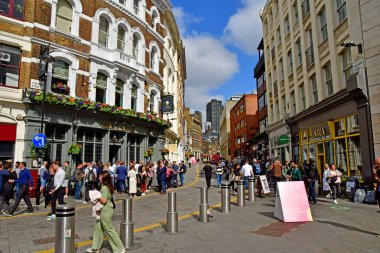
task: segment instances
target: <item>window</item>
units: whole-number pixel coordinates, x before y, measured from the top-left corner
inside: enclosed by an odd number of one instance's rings
[[[125,40],[125,35],[126,33],[124,28],[120,26],[118,28],[118,36],[117,45],[117,49],[123,52],[124,52],[126,43]]]
[[[285,94],[282,98],[283,108],[283,116],[285,116],[287,112],[287,107]]]
[[[289,18],[290,17],[286,16],[285,21],[285,28],[286,34],[289,34],[290,30],[290,25]]]
[[[133,36],[133,57],[137,59],[138,61],[139,57],[139,39],[137,35],[135,33]]]
[[[293,63],[292,56],[292,52],[290,49],[287,55],[288,59],[288,69],[289,67],[288,72],[290,73],[288,73],[289,75],[293,74]]]
[[[104,46],[102,47],[106,47],[108,46],[109,32],[109,23],[107,19],[103,16],[100,17],[99,30],[99,42],[98,40],[99,45]]]
[[[296,41],[297,53],[298,66],[302,65],[302,51],[300,39],[299,39]]]
[[[81,160],[86,162],[97,161],[102,161],[103,148],[103,133],[99,131],[96,131],[87,129],[79,128],[77,136],[77,142],[82,146],[81,155],[80,153]]]
[[[280,119],[280,112],[279,105],[278,101],[275,102],[276,112],[276,121]]]
[[[73,9],[70,3],[66,0],[59,0],[57,4],[56,23],[56,28],[62,31],[67,33],[71,33],[72,23],[73,13]]]
[[[301,18],[305,18],[310,12],[310,4],[309,0],[304,0],[301,7],[302,7],[302,13],[303,17]]]
[[[295,93],[296,92],[292,91],[291,96],[291,114],[294,115],[296,114],[296,106]]]
[[[301,96],[301,107],[302,105],[301,109],[304,110],[306,109],[306,102],[305,91],[304,86],[302,83],[299,87],[299,91],[300,89],[299,93]]]
[[[133,2],[133,6],[134,12],[137,16],[138,15],[140,14],[140,0],[134,0]]]
[[[151,113],[155,111],[154,109],[155,101],[155,93],[152,91],[151,90],[149,101],[149,110]]]
[[[277,81],[275,81],[273,85],[274,94],[275,96],[278,92],[278,88]]]
[[[156,31],[157,25],[160,21],[159,18],[159,16],[156,11],[153,11],[152,16],[152,25],[153,29],[155,29]]]
[[[307,66],[309,66],[314,63],[314,56],[313,45],[312,34],[312,30],[310,29],[306,31],[307,41],[308,39],[308,45],[309,45],[307,50],[306,51],[306,62]]]
[[[56,60],[53,64],[52,72],[51,91],[57,93],[64,94],[68,95],[70,93],[69,80],[69,64],[61,60]]]
[[[362,163],[362,157],[360,145],[360,137],[358,136],[354,136],[356,137],[351,137],[347,139],[348,143],[348,154],[350,170],[350,174],[351,176],[355,176],[360,178],[362,174],[361,175]]]
[[[0,86],[5,86],[17,88],[19,83],[20,66],[21,54],[21,50],[18,48],[5,45],[4,44],[0,44]]]
[[[265,95],[264,93],[261,97],[260,95],[259,102],[259,110],[260,110],[266,106],[266,100]]]
[[[63,152],[62,151],[64,150],[63,146],[67,144],[66,135],[68,129],[64,126],[58,126],[51,124],[47,124],[45,132],[46,136],[48,140],[47,151],[44,158],[43,159],[47,160],[51,160],[53,161],[57,159],[62,161],[64,157],[62,156]]]
[[[282,57],[279,61],[279,65],[280,75],[280,80],[281,82],[284,78],[284,74],[283,65]]]
[[[324,7],[323,10],[320,12],[319,17],[320,22],[321,36],[322,42],[325,41],[328,37],[327,28],[326,11]]]
[[[298,12],[298,8],[297,3],[299,1],[296,0],[293,5],[292,8],[294,18],[295,22],[297,22],[299,18]]]
[[[342,55],[342,60],[343,72],[346,83],[347,82],[352,73],[352,67],[351,52],[350,48],[346,48],[348,49],[345,49]]]
[[[119,107],[123,107],[124,105],[123,101],[124,89],[124,82],[120,79],[116,79],[115,99],[115,106]]]
[[[129,156],[129,162],[131,162],[133,161],[138,163],[139,162],[141,158],[141,153],[140,155],[141,149],[142,137],[135,135],[128,135]]]
[[[346,0],[336,0],[337,6],[338,18],[338,22],[339,24],[344,21],[347,17],[346,4]]]
[[[106,103],[106,99],[107,83],[107,77],[105,74],[101,73],[97,73],[96,86],[96,97],[95,101],[98,102],[102,103]]]
[[[330,62],[323,67],[325,77],[325,81],[327,90],[327,96],[331,96],[332,95],[334,91],[333,90],[333,83],[332,79],[331,66]]]
[[[137,111],[137,107],[138,91],[138,87],[134,84],[132,84],[131,93],[131,108],[132,110]]]
[[[16,19],[23,20],[24,18],[24,0],[0,0],[0,15],[7,16]]]
[[[277,40],[277,45],[278,47],[281,43],[281,34],[280,27],[278,27],[277,30],[277,36],[278,42]]]
[[[156,47],[153,47],[151,50],[150,61],[151,59],[150,65],[151,69],[155,72],[158,73],[159,71],[159,59],[158,52]]]
[[[318,102],[318,91],[316,79],[316,75],[314,73],[313,77],[312,75],[310,79],[312,94],[312,98],[313,104],[319,103]]]
[[[343,175],[347,175],[347,160],[346,145],[345,138],[341,139],[339,139],[335,141],[335,145],[336,151],[335,149],[337,163],[336,165],[338,170],[340,170],[341,171]]]
[[[273,105],[270,105],[270,110],[271,120],[273,124],[275,121],[274,116],[274,112]]]

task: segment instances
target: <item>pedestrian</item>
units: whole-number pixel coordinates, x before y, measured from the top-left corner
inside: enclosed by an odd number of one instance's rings
[[[315,165],[314,164],[314,159],[312,158],[309,159],[309,164],[306,165],[305,170],[306,178],[308,183],[309,191],[309,201],[313,201],[314,205],[315,204],[317,203],[315,193],[315,184],[319,179],[319,174],[317,169]]]
[[[12,207],[10,207],[8,212],[4,212],[2,213],[6,216],[13,216],[13,214],[22,199],[24,199],[24,200],[28,207],[28,213],[32,213],[34,212],[32,204],[29,195],[29,190],[30,192],[33,188],[33,180],[32,176],[30,172],[26,167],[26,162],[20,162],[19,167],[20,171],[18,179],[15,181],[19,188],[19,191],[14,204]],[[13,179],[10,179],[7,181],[12,183],[16,180]]]
[[[121,165],[116,168],[116,173],[115,173],[117,177],[117,190],[120,195],[123,191],[124,192],[126,193],[127,189],[126,188],[126,183],[127,173],[128,175],[127,169],[124,165],[124,162],[121,161],[120,164]],[[111,178],[112,180],[112,175]]]
[[[331,198],[331,190],[330,185],[328,181],[328,176],[331,170],[330,169],[329,165],[327,163],[324,165],[323,180],[322,184],[323,186],[323,191],[326,195],[326,198]]]
[[[45,194],[44,199],[45,197],[45,208],[50,204],[51,200],[51,195],[50,193],[53,188],[54,188],[54,177],[55,173],[54,168],[54,164],[50,164],[49,167],[48,171],[46,171],[44,175],[44,179],[46,180],[46,185],[44,190]]]
[[[135,170],[135,166],[131,166],[129,172],[128,171],[129,183],[129,196],[135,197],[134,196],[136,195],[137,191],[137,174]]]
[[[239,163],[235,163],[234,167],[233,165],[234,180],[234,184],[232,186],[233,192],[236,196],[237,192],[236,194],[237,188],[237,181],[241,180],[241,167]]]
[[[291,173],[290,175],[291,181],[301,181],[302,179],[302,175],[300,169],[299,169],[297,164],[293,161],[290,162],[290,167]]]
[[[243,175],[244,179],[245,186],[245,190],[248,190],[248,178],[251,177],[253,178],[254,177],[253,168],[249,163],[249,161],[250,160],[246,159],[244,164],[241,170],[241,174]]]
[[[46,180],[44,178],[45,172],[47,171],[48,163],[47,161],[44,161],[42,165],[38,170],[38,180],[40,180],[40,195],[43,196],[44,196],[44,191],[46,184]]]
[[[114,211],[114,205],[112,195],[114,192],[114,188],[112,183],[112,179],[108,171],[103,171],[99,176],[99,181],[101,185],[100,194],[101,192],[101,197],[99,200],[100,203],[104,205],[100,213],[100,219],[96,223],[94,230],[93,236],[92,247],[86,250],[89,252],[99,252],[103,244],[104,234],[107,236],[113,252],[121,253],[125,253],[125,248],[112,222],[113,215]]]
[[[148,180],[148,184],[146,192],[149,192],[151,189],[153,181],[154,173],[154,169],[152,164],[150,163],[149,167],[148,165],[148,171],[147,171],[149,182]]]
[[[274,185],[274,189],[275,195],[277,192],[277,182],[281,181],[282,173],[282,169],[283,167],[280,161],[279,162],[279,157],[276,157],[275,162],[271,165],[270,170],[272,172]]]
[[[3,211],[3,205],[5,201],[5,196],[6,190],[8,186],[9,175],[10,175],[8,171],[6,170],[2,164],[0,164],[0,213],[4,212]]]
[[[146,191],[147,185],[146,186],[147,182],[148,175],[146,171],[146,167],[144,166],[143,165],[142,169],[140,181],[140,187],[142,194],[141,192],[141,196],[144,196]]]
[[[66,189],[64,189],[65,193],[64,198],[68,198],[69,194],[69,186],[71,178],[73,175],[73,171],[69,161],[65,161],[62,169],[63,169],[65,173],[65,177],[64,182],[62,186],[62,187]]]
[[[282,178],[286,181],[291,181],[291,166],[290,166],[288,161],[286,161],[283,167],[282,172]]]
[[[74,171],[75,187],[75,201],[77,202],[81,202],[81,191],[83,184],[83,174],[84,176],[83,169],[83,165],[81,164],[80,163]]]
[[[220,188],[221,186],[222,178],[223,174],[223,170],[224,170],[222,165],[219,161],[218,163],[215,171],[216,172],[217,180],[217,188]]]
[[[166,178],[167,170],[168,170],[166,166],[165,166],[163,161],[161,160],[159,164],[159,168],[157,168],[158,172],[157,173],[157,177],[159,184],[159,190],[161,195],[166,194]]]
[[[178,186],[178,176],[179,166],[178,166],[176,161],[173,161],[172,168],[173,172],[172,179],[172,186],[175,188],[179,187]]]
[[[336,169],[335,164],[331,164],[330,168],[331,168],[328,174],[328,181],[327,181],[330,185],[332,192],[332,199],[334,204],[338,204],[337,199],[337,193],[340,193],[341,189],[340,187],[341,183],[341,179],[342,173],[338,170]]]
[[[186,165],[185,165],[184,161],[181,161],[180,165],[179,166],[179,170],[178,170],[181,186],[182,187],[184,186],[185,180],[185,175],[187,171]]]
[[[82,202],[85,204],[89,202],[87,201],[90,201],[89,195],[89,191],[95,189],[96,185],[97,175],[95,167],[94,169],[92,163],[87,163],[87,168],[84,169],[85,173],[84,177],[85,183],[85,200]]]
[[[172,179],[174,172],[170,163],[169,165],[167,165],[166,177],[167,187],[168,189],[172,187]]]
[[[376,198],[380,209],[380,157],[378,158],[376,158],[374,163],[373,170],[373,174],[374,184],[375,184]]]
[[[53,183],[54,188],[50,191],[51,197],[51,213],[52,214],[48,215],[47,220],[55,220],[56,218],[56,205],[57,199],[60,206],[61,205],[65,204],[63,201],[64,196],[65,192],[65,187],[63,187],[64,183],[66,177],[65,172],[61,167],[61,166],[60,162],[56,160],[54,163],[54,168],[55,172],[54,179],[54,185]]]
[[[211,180],[212,176],[213,168],[210,164],[210,163],[208,160],[207,162],[205,161],[206,164],[203,169],[205,174],[207,189],[210,189],[211,185]]]

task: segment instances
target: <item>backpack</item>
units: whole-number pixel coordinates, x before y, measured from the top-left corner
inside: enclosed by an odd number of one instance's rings
[[[95,170],[93,167],[91,170],[90,168],[87,174],[87,181],[90,182],[95,182],[96,180],[95,172],[93,171]]]
[[[82,171],[78,169],[75,169],[74,174],[75,181],[78,182],[82,181]]]

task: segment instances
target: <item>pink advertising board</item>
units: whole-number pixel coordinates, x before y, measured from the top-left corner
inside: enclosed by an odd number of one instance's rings
[[[294,181],[292,182],[278,182],[277,187],[278,187],[277,192],[275,206],[275,211],[274,216],[281,220],[285,222],[300,222],[313,221],[312,215],[305,188],[303,181]]]

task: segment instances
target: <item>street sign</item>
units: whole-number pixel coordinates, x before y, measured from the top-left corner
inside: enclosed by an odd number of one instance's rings
[[[33,144],[36,148],[42,148],[46,146],[47,144],[47,140],[45,135],[43,134],[36,134],[33,138],[32,140]]]
[[[287,144],[289,141],[289,139],[287,135],[283,135],[279,136],[279,143],[280,145]]]
[[[364,62],[363,58],[360,58],[360,59],[353,63],[352,66],[352,74],[358,73],[360,70],[360,69],[364,68]]]

